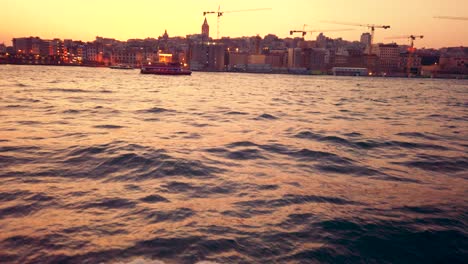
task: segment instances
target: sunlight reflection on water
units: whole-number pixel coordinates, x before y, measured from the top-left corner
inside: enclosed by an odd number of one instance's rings
[[[462,262],[466,257],[467,191],[467,81],[457,80],[398,79],[208,73],[195,72],[189,77],[174,77],[141,75],[136,71],[124,71],[96,68],[19,66],[0,65],[0,249],[0,259],[10,263],[80,263],[84,262],[161,263],[187,263],[318,262]]]

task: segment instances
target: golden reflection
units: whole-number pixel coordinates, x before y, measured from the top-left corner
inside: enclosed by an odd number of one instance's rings
[[[75,255],[79,242],[86,242],[77,254],[131,248],[145,240],[189,237],[237,239],[252,233],[256,236],[302,232],[307,228],[321,231],[323,222],[332,220],[382,222],[418,219],[422,214],[402,209],[423,206],[449,208],[446,217],[457,217],[457,210],[465,204],[466,183],[456,164],[447,162],[464,156],[465,122],[455,118],[450,121],[451,128],[443,127],[439,119],[443,115],[464,116],[463,107],[447,109],[444,103],[425,104],[436,97],[445,102],[459,98],[466,86],[451,81],[451,90],[430,89],[431,81],[388,79],[340,79],[321,77],[197,73],[188,78],[167,78],[155,76],[142,76],[137,73],[116,73],[107,69],[59,67],[45,70],[27,66],[12,69],[4,68],[7,78],[0,81],[2,87],[0,107],[1,155],[0,194],[5,194],[0,209],[4,214],[0,219],[0,242],[15,236],[39,238],[47,237],[54,243],[64,243],[64,248],[48,249],[51,254]],[[449,174],[438,167],[428,170],[407,163],[438,159],[452,166]],[[326,246],[328,241],[319,239],[296,244],[297,253]],[[242,253],[228,250],[212,253],[217,256],[230,256]],[[383,85],[396,87],[390,92]]]

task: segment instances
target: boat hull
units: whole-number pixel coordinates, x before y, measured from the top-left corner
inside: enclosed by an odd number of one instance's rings
[[[144,74],[167,75],[191,75],[192,72],[190,70],[182,68],[180,63],[157,63],[153,65],[146,65],[141,67],[141,73]]]
[[[142,68],[141,73],[142,74],[146,74],[163,75],[191,75],[192,72],[190,71],[169,71],[151,70],[143,70]]]
[[[111,69],[116,69],[127,70],[131,70],[135,69],[131,66],[123,65],[113,65],[108,67]]]

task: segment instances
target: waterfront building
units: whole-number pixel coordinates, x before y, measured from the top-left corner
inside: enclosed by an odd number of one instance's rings
[[[280,71],[287,69],[288,59],[288,53],[286,49],[276,49],[274,50],[269,50],[269,53],[265,61],[273,66],[271,67],[275,70]]]
[[[390,44],[378,44],[376,47],[375,52],[379,59],[379,71],[384,75],[388,73],[397,72],[399,68],[400,60],[400,50],[398,45],[394,43]]]
[[[191,70],[218,71],[225,71],[225,54],[224,45],[219,43],[211,42],[199,42],[197,43],[193,43],[190,45],[189,52],[190,53],[189,60]]]
[[[124,49],[120,49],[116,50],[112,53],[111,60],[111,64],[118,64],[133,65],[131,66],[137,65],[137,56],[138,49],[132,48],[126,48]]]
[[[51,41],[50,42],[50,55],[54,56],[54,55],[58,56],[62,56],[64,53],[64,45],[63,41],[57,38],[56,38]]]
[[[50,48],[50,44],[51,40],[42,40],[40,45],[39,52],[40,56],[49,56],[51,55]]]
[[[326,59],[329,53],[326,49],[314,48],[306,48],[308,49],[304,49],[303,54],[304,68],[305,66],[308,70],[312,70],[315,73],[322,73],[326,71],[327,63]]]
[[[6,47],[4,43],[1,43],[0,46],[0,53],[6,53]]]
[[[2,63],[55,65],[66,64],[97,66],[122,63],[137,66],[150,62],[158,62],[158,54],[172,54],[171,61],[189,64],[192,70],[211,71],[226,71],[264,72],[322,74],[331,71],[332,67],[359,68],[367,68],[370,75],[404,76],[408,71],[415,75],[420,75],[424,65],[424,74],[432,76],[446,76],[467,74],[468,48],[462,47],[455,47],[439,49],[424,49],[416,51],[410,56],[407,52],[407,46],[394,44],[373,44],[373,54],[365,54],[365,47],[369,47],[371,35],[363,32],[360,41],[349,42],[340,38],[336,39],[329,38],[320,33],[315,41],[306,41],[302,38],[290,38],[282,39],[272,34],[266,35],[263,39],[259,36],[249,36],[236,38],[224,37],[214,42],[209,41],[209,25],[205,18],[201,27],[201,34],[188,35],[184,37],[169,37],[167,30],[159,38],[135,39],[120,41],[110,38],[96,37],[96,41],[85,43],[69,39],[61,40],[56,38],[43,40],[37,37],[14,38],[12,47],[0,46],[0,54],[4,55]]]
[[[228,59],[227,63],[228,67],[227,71],[242,71],[242,72],[247,70],[248,58],[248,54],[246,53],[241,53],[234,51],[228,51]]]
[[[448,72],[456,74],[468,74],[468,54],[459,54],[459,56],[452,56],[444,55],[440,57],[439,61],[440,71],[449,73]]]
[[[103,56],[104,50],[102,44],[97,42],[87,42],[84,57],[86,64],[92,64],[90,65],[98,64],[102,64],[104,60],[104,54]]]
[[[250,72],[256,72],[261,73],[259,72],[265,73],[272,72],[272,65],[268,63],[267,62],[267,56],[265,55],[256,54],[252,54],[247,57],[247,71]]]
[[[366,54],[362,53],[365,51],[362,49],[352,47],[354,48],[351,48],[347,49],[348,55],[349,53],[347,60],[347,67],[367,68],[366,59]]]
[[[422,62],[421,57],[420,57],[415,54],[410,55],[409,52],[400,53],[399,71],[405,73],[410,73],[414,75],[420,75],[422,65],[421,60]],[[409,71],[408,72],[408,67],[409,67]]]
[[[248,64],[265,64],[266,60],[266,55],[254,54],[252,54],[248,56]]]
[[[39,53],[39,49],[41,41],[42,40],[38,37],[26,37],[22,38],[13,38],[13,45],[14,49],[17,54],[30,55],[38,55]]]
[[[336,48],[338,49],[334,52],[334,60],[333,64],[336,66],[344,66],[348,64],[348,61],[349,53],[345,48],[341,47],[340,48]]]
[[[288,68],[290,69],[299,68],[303,68],[303,62],[302,49],[300,48],[289,48],[288,51]]]

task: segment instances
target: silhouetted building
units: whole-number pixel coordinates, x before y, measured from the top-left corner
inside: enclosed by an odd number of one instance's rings
[[[333,54],[333,64],[336,66],[344,66],[348,64],[348,60],[349,54],[347,50],[343,48],[339,48],[331,54]]]
[[[64,54],[64,42],[61,40],[56,38],[51,41],[50,42],[50,48],[49,46],[50,54],[48,55],[55,55],[60,56]]]
[[[419,75],[421,71],[421,65],[422,67],[421,61],[421,57],[420,57],[415,54],[409,54],[409,52],[404,52],[406,53],[401,53],[400,56],[399,69],[401,72],[408,73],[415,75]]]
[[[238,71],[242,72],[247,70],[248,58],[248,54],[246,53],[241,53],[234,51],[230,52],[228,52],[228,70],[231,71]]]
[[[441,56],[439,60],[439,64],[441,72],[448,72],[456,74],[468,74],[468,54],[464,55],[460,54],[460,56],[454,56],[450,57],[446,55]]]
[[[7,48],[2,42],[0,45],[0,64],[4,64],[7,63],[8,59],[7,52]]]
[[[317,36],[316,41],[316,43],[317,47],[322,48],[326,48],[327,46],[327,37],[322,33],[321,33]]]
[[[404,76],[408,72],[418,75],[423,74],[427,76],[449,76],[468,73],[468,47],[455,47],[438,49],[421,49],[409,55],[406,46],[399,46],[395,44],[372,44],[373,54],[367,54],[365,47],[369,50],[372,41],[370,33],[362,33],[360,41],[349,42],[340,38],[334,39],[326,37],[323,33],[318,34],[316,41],[306,41],[302,38],[288,38],[282,39],[272,34],[267,35],[262,39],[259,35],[235,38],[225,37],[210,43],[208,23],[206,17],[201,26],[201,34],[188,35],[184,37],[169,37],[167,30],[159,38],[135,39],[120,41],[110,38],[96,37],[95,41],[86,43],[79,41],[55,39],[44,40],[36,37],[13,38],[13,47],[0,46],[0,55],[3,63],[22,64],[71,65],[102,66],[112,64],[131,64],[135,66],[158,61],[158,55],[166,54],[171,56],[171,61],[189,64],[192,70],[213,71],[230,71],[320,74],[331,71],[333,67],[348,69],[352,73],[357,69],[367,68],[370,75]]]
[[[41,56],[50,56],[51,54],[50,48],[50,44],[51,40],[42,40],[41,44],[40,45],[39,52]]]
[[[365,45],[366,52],[369,48],[370,48],[372,39],[372,37],[370,33],[364,33],[361,35],[360,42],[361,44]]]
[[[292,69],[297,68],[302,68],[304,67],[303,62],[302,49],[300,48],[289,48],[288,51],[288,68]]]
[[[260,54],[261,46],[261,42],[262,40],[260,36],[258,34],[254,39],[255,54]]]
[[[13,38],[13,46],[15,50],[15,52],[19,54],[30,55],[38,55],[39,53],[39,48],[41,43],[41,39],[38,37],[27,37],[25,38]]]
[[[162,37],[159,37],[159,50],[161,50],[165,52],[168,52],[169,46],[169,37],[166,29]]]
[[[206,18],[205,16],[204,22],[202,26],[202,40],[204,41],[208,41],[209,39],[209,26]]]
[[[84,52],[84,61],[88,64],[103,64],[104,60],[104,49],[102,44],[97,42],[89,42],[86,44],[86,48]]]
[[[190,49],[190,58],[189,62],[191,70],[217,71],[221,71],[225,70],[225,64],[224,66],[225,58],[225,54],[224,45],[218,43],[212,42],[199,42],[191,44]]]
[[[267,59],[267,62],[271,64],[273,68],[279,70],[283,69],[287,69],[288,58],[288,54],[287,50],[283,49],[280,49],[276,50],[270,50],[270,53]]]
[[[247,67],[247,71],[252,72],[260,72],[265,73],[272,72],[272,65],[268,63],[267,62],[267,55],[255,54],[250,54],[252,55],[248,55],[247,60],[248,60]]]
[[[398,45],[394,43],[390,44],[378,44],[375,50],[376,55],[379,57],[379,71],[384,74],[398,71],[400,60],[400,50]]]
[[[327,50],[323,49],[315,48],[306,48],[308,49],[304,49],[304,66],[309,70],[324,72],[326,69],[326,64]]]
[[[194,43],[203,42],[203,35],[201,34],[189,34],[191,35],[186,35],[186,40],[189,42]]]
[[[365,54],[364,53],[363,58],[365,65],[365,67],[369,69],[369,70],[372,75],[378,72],[379,70],[379,58],[377,55],[373,54]]]
[[[141,59],[140,60],[138,64],[137,59],[139,57],[141,58],[141,54],[140,56],[138,56],[139,49],[137,48],[125,48],[127,49],[123,49],[115,50],[112,54],[111,59],[111,63],[114,64],[123,64],[130,65],[134,66],[141,65]]]
[[[109,45],[107,46],[114,45],[117,41],[115,39],[111,38],[107,38],[96,36],[95,42],[103,45]]]

